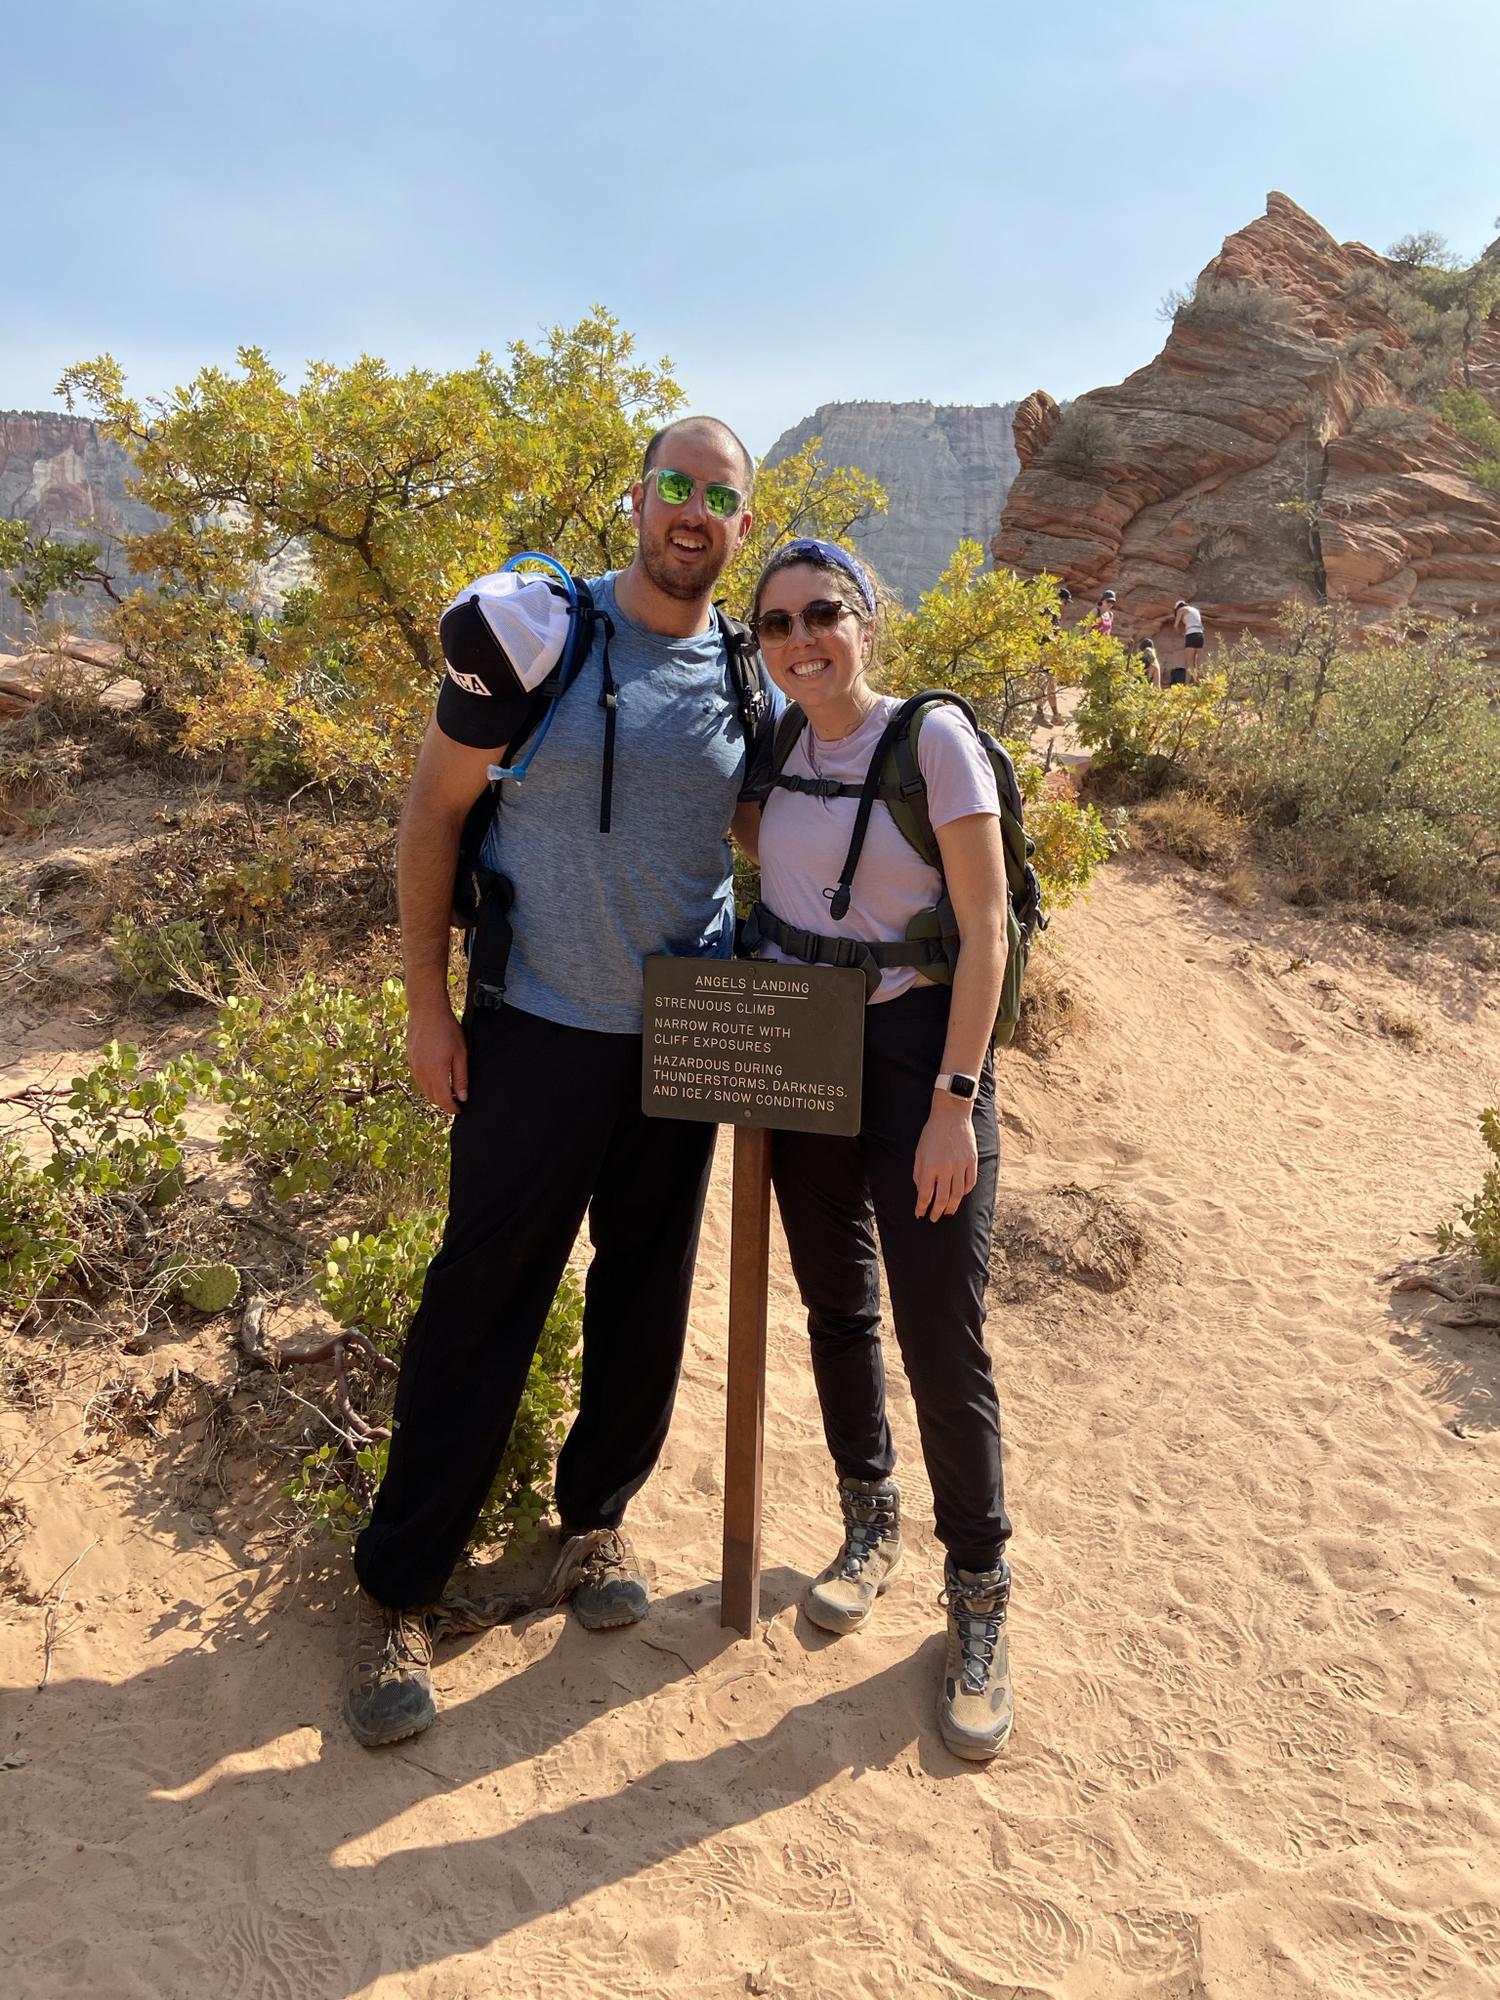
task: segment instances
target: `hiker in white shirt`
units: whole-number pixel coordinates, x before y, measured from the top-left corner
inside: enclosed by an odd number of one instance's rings
[[[1184,600],[1178,600],[1174,606],[1174,629],[1183,635],[1184,653],[1182,668],[1171,671],[1171,683],[1187,682],[1193,678],[1196,665],[1196,655],[1200,653],[1205,643],[1204,623],[1200,609]]]

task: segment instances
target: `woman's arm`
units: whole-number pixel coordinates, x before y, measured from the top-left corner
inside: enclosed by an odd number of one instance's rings
[[[979,1077],[989,1049],[1006,965],[1006,879],[1000,822],[993,813],[968,814],[936,830],[947,891],[953,906],[961,941],[942,1065],[943,1070]],[[936,1221],[956,1211],[977,1180],[977,1149],[972,1126],[973,1102],[943,1092],[934,1094],[932,1111],[919,1141],[913,1171],[917,1197],[916,1214]]]

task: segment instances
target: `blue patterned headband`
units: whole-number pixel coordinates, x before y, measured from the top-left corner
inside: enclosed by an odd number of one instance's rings
[[[864,568],[848,551],[829,541],[813,538],[802,538],[788,543],[780,553],[779,567],[792,559],[811,557],[842,570],[854,581],[872,618],[878,615],[875,594]]]

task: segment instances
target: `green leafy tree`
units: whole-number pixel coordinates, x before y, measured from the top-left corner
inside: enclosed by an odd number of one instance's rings
[[[942,576],[912,612],[888,611],[881,673],[890,692],[905,696],[931,688],[951,689],[970,701],[983,723],[1008,743],[1027,808],[1026,824],[1038,847],[1035,861],[1048,902],[1055,908],[1074,899],[1112,849],[1115,838],[1096,808],[1046,790],[1044,770],[1021,734],[1042,691],[1044,669],[1063,682],[1074,682],[1111,643],[1089,628],[1060,629],[1053,624],[1058,608],[1056,580],[1046,575],[1026,579],[1009,570],[986,570],[980,545],[963,540]]]
[[[153,586],[132,596],[115,621],[133,668],[188,713],[190,746],[223,748],[281,735],[323,777],[404,769],[442,670],[436,626],[443,606],[464,583],[520,547],[543,546],[577,567],[596,569],[626,558],[631,532],[621,507],[647,438],[682,402],[668,365],[641,366],[618,323],[599,308],[571,329],[553,328],[539,348],[513,343],[504,364],[485,354],[468,370],[396,372],[368,355],[346,368],[319,361],[291,386],[260,348],[240,349],[237,369],[204,368],[188,386],[145,407],[128,394],[119,366],[107,355],[67,370],[61,386],[70,407],[87,407],[136,458],[138,497],[165,518],[162,528],[130,539],[129,561]],[[301,580],[277,610],[266,588],[266,566],[294,556]]]
[[[1442,419],[1477,447],[1479,455],[1469,468],[1476,480],[1490,490],[1500,492],[1500,418],[1481,394],[1472,388],[1451,388],[1438,397],[1437,409]]]
[[[61,386],[70,406],[88,408],[136,457],[138,495],[165,524],[128,542],[130,565],[152,582],[121,606],[113,625],[134,671],[185,711],[187,748],[246,751],[260,768],[295,761],[324,779],[395,783],[407,768],[442,670],[437,627],[442,609],[465,583],[524,547],[544,549],[585,574],[625,564],[635,544],[625,501],[650,435],[680,409],[682,396],[666,362],[644,367],[615,319],[599,307],[571,329],[553,328],[539,347],[513,342],[503,363],[486,354],[465,371],[397,373],[368,355],[345,369],[319,362],[291,385],[260,348],[241,349],[235,370],[207,368],[170,397],[142,406],[109,355],[68,369]],[[863,473],[821,466],[816,441],[757,481],[754,532],[722,586],[731,604],[745,600],[760,564],[781,539],[804,532],[844,539],[885,497]],[[273,588],[278,564],[294,576],[290,589]]]
[[[52,596],[72,594],[92,583],[118,601],[112,578],[102,565],[102,545],[93,541],[66,541],[35,533],[25,522],[5,517],[0,520],[0,574],[8,577],[9,594],[24,607],[34,624],[42,620]]]
[[[1081,630],[1053,629],[1058,605],[1056,580],[1045,575],[1025,579],[1009,570],[986,570],[983,550],[976,541],[962,541],[942,576],[911,613],[888,618],[882,673],[892,692],[909,695],[928,687],[948,688],[965,696],[997,734],[1006,735],[1036,706],[1046,668],[1061,681],[1074,681],[1093,644],[1093,636]]]
[[[888,499],[879,483],[858,469],[825,466],[821,457],[822,439],[814,436],[799,451],[773,467],[758,466],[753,480],[751,533],[721,579],[719,593],[737,614],[748,610],[758,574],[777,548],[799,536],[817,536],[855,552],[854,532],[874,515],[887,511]]]

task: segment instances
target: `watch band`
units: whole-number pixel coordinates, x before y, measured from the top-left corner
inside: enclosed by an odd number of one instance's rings
[[[972,1076],[955,1072],[942,1072],[936,1078],[933,1086],[935,1091],[945,1092],[961,1099],[973,1099],[977,1094],[978,1080]]]

